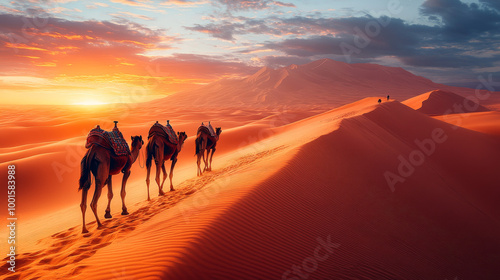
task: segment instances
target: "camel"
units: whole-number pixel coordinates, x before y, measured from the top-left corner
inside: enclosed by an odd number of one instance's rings
[[[150,183],[150,174],[153,158],[155,159],[156,169],[156,173],[155,180],[159,188],[159,195],[161,196],[165,194],[163,191],[163,185],[166,179],[167,175],[164,162],[170,159],[172,161],[169,175],[170,183],[170,191],[175,191],[172,181],[174,168],[177,161],[177,157],[182,148],[184,142],[187,138],[186,132],[177,132],[178,140],[178,144],[172,144],[164,135],[152,134],[149,139],[146,149],[147,153],[146,168],[147,166],[147,175],[146,180],[148,197],[147,200],[150,201],[149,187]],[[160,168],[163,173],[163,179],[160,185]]]
[[[215,137],[208,133],[208,129],[201,129],[202,125],[198,130],[197,137],[195,141],[197,160],[197,176],[201,176],[204,171],[212,171],[212,163],[213,155],[216,150],[216,145],[219,139],[219,137],[222,131],[221,127],[217,127],[215,133]],[[200,160],[202,157],[205,165],[202,171],[200,166],[201,162]],[[205,150],[207,154],[205,159]]]
[[[108,203],[105,214],[105,218],[112,218],[110,211],[110,203],[113,197],[112,182],[112,175],[123,173],[121,193],[122,203],[122,215],[128,215],[127,207],[125,205],[125,198],[126,194],[125,187],[131,172],[130,170],[133,163],[135,162],[144,143],[141,136],[133,136],[131,145],[132,149],[129,155],[118,156],[111,150],[95,144],[90,147],[81,162],[81,176],[79,182],[79,190],[82,190],[82,196],[81,207],[83,222],[82,233],[88,233],[85,222],[85,213],[87,205],[87,194],[91,186],[91,172],[94,176],[95,180],[95,191],[90,206],[96,219],[99,230],[102,226],[97,214],[97,204],[103,187],[108,184]]]

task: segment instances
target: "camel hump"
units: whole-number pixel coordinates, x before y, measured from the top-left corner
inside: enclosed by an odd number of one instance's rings
[[[216,137],[215,131],[214,130],[210,123],[210,121],[208,125],[202,124],[198,129],[197,134],[201,132],[204,132],[208,134],[213,137]]]
[[[103,147],[107,149],[111,150],[118,156],[129,155],[130,151],[129,147],[121,132],[119,131],[117,127],[113,128],[113,131],[108,131],[102,130],[98,125],[96,128],[92,129],[89,133],[87,137],[87,141],[85,146],[88,150],[91,146],[95,144]]]
[[[171,143],[175,145],[179,144],[178,143],[178,139],[177,135],[170,124],[167,124],[167,126],[164,126],[159,123],[155,123],[149,130],[148,139],[152,137],[154,135],[158,135],[165,138]]]

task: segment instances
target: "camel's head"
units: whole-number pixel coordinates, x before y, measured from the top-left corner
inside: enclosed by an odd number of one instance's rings
[[[216,135],[220,135],[222,131],[221,127],[217,127],[216,130]]]
[[[141,149],[144,143],[143,139],[142,141],[142,136],[132,136],[131,138],[132,142],[131,146],[133,150],[136,146],[139,149]]]
[[[177,133],[179,140],[179,141],[182,145],[187,138],[187,134],[184,132],[177,132]]]

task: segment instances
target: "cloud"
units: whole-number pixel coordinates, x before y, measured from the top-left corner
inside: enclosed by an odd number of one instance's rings
[[[268,42],[262,47],[278,50],[290,55],[294,55],[302,57],[313,56],[323,54],[343,55],[351,52],[358,57],[365,58],[390,55],[404,55],[410,53],[422,44],[421,36],[432,36],[434,29],[431,27],[423,25],[409,25],[400,19],[381,18],[377,19],[367,16],[365,17],[358,17],[327,19],[315,19],[299,17],[289,18],[283,20],[287,32],[295,32],[295,27],[301,27],[298,32],[302,35],[309,35],[301,38],[293,38],[287,39],[277,42]],[[367,34],[365,27],[375,25],[380,27],[380,31],[375,34]],[[388,23],[386,27],[382,27],[381,22]]]
[[[387,44],[396,45],[400,45],[402,41],[406,44],[412,44],[416,43],[420,40],[414,35],[418,33],[425,35],[431,35],[432,28],[421,25],[406,25],[403,20],[391,18],[382,18],[376,19],[370,16],[360,17],[338,18],[308,17],[298,16],[287,18],[283,18],[273,16],[261,19],[257,19],[242,17],[234,17],[231,19],[214,22],[204,25],[198,24],[192,27],[184,27],[190,30],[206,33],[213,37],[228,40],[234,40],[234,35],[257,34],[270,35],[274,37],[301,37],[309,35],[312,36],[335,36],[343,40],[352,38],[356,35],[355,28],[359,28],[364,29],[365,26],[374,22],[385,22],[390,23],[391,28],[382,33],[377,35],[380,44],[387,40]],[[410,34],[406,34],[409,29],[413,32]]]
[[[67,12],[76,12],[81,13],[82,11],[76,8],[72,9],[67,8],[60,6],[52,8],[51,8],[46,11],[52,14],[67,14]]]
[[[94,2],[94,3],[90,5],[86,5],[87,9],[97,9],[99,7],[109,7],[109,5],[104,3],[98,2]]]
[[[286,3],[278,1],[273,1],[273,4],[277,6],[287,7],[291,7],[296,8],[295,4],[291,3]]]
[[[130,18],[130,17],[138,19],[147,20],[153,20],[153,18],[147,16],[134,13],[130,12],[122,11],[119,12],[114,14],[110,14],[111,16],[120,17]]]
[[[119,23],[106,21],[71,21],[53,17],[45,18],[34,18],[18,15],[0,14],[0,60],[8,62],[0,65],[0,73],[6,73],[12,71],[19,71],[19,67],[31,72],[36,71],[46,73],[37,66],[55,66],[51,73],[72,75],[88,73],[110,73],[123,71],[123,66],[128,64],[143,65],[148,61],[142,54],[151,50],[170,48],[167,42],[174,42],[177,38],[164,35],[161,30],[153,30],[136,23],[122,19]],[[142,69],[135,68],[124,70],[131,73],[140,73]],[[10,67],[17,64],[16,68]]]
[[[209,23],[204,25],[200,24],[190,27],[185,27],[186,29],[199,32],[205,33],[215,38],[231,41],[235,40],[234,36],[253,33],[254,34],[261,34],[277,36],[313,34],[328,32],[334,32],[329,21],[334,21],[334,19],[315,19],[302,17],[288,18],[290,19],[280,18],[274,16],[261,19],[255,19],[239,16],[241,17],[231,17],[228,19],[220,20]]]
[[[266,0],[247,0],[243,1],[239,0],[214,0],[224,6],[230,11],[251,10],[258,10],[267,9],[273,6],[284,7],[295,7],[295,5],[291,3],[287,3],[278,1]]]
[[[147,8],[154,9],[155,7],[147,3],[152,3],[152,0],[109,0],[114,3],[119,3],[125,5],[136,7],[142,7]]]
[[[176,5],[174,6],[189,7],[197,6],[209,3],[209,0],[168,0],[160,3],[160,5],[169,6]]]
[[[10,13],[22,13],[22,11],[15,9],[11,8],[1,5],[0,6],[0,11],[2,11]]]
[[[17,2],[31,3],[34,4],[41,4],[48,5],[56,3],[59,4],[64,4],[77,1],[78,0],[18,0]]]
[[[217,24],[213,23],[208,24],[204,25],[197,24],[192,27],[184,27],[189,30],[208,34],[213,37],[221,39],[230,41],[235,40],[233,36],[236,30],[242,27],[242,25],[228,22],[222,22]]]
[[[81,12],[78,8],[70,9],[60,6],[71,2],[75,2],[78,0],[18,0],[16,1],[4,1],[6,2],[10,2],[5,4],[11,7],[6,7],[9,13],[23,13],[34,17],[38,17],[47,15],[47,13],[62,13],[65,11],[72,11]]]
[[[94,5],[102,7],[108,7],[109,5],[105,3],[98,2],[94,2]]]
[[[500,43],[500,11],[490,7],[497,2],[485,0],[483,5],[467,4],[457,0],[427,0],[421,5],[420,13],[429,19],[429,24],[412,24],[398,18],[383,17],[377,18],[368,15],[359,17],[331,18],[323,17],[319,14],[306,17],[302,16],[286,17],[269,16],[264,18],[256,18],[235,17],[218,21],[213,18],[211,23],[186,28],[190,30],[202,32],[219,39],[235,41],[238,35],[252,34],[269,35],[269,39],[263,44],[239,52],[245,54],[271,49],[286,54],[286,57],[311,58],[322,56],[334,56],[348,61],[361,60],[367,61],[390,57],[397,58],[403,65],[415,67],[470,68],[483,68],[492,67],[492,63],[500,58],[497,47]],[[271,56],[266,63],[276,64]]]
[[[500,11],[500,2],[496,0],[479,0],[479,2],[484,4],[489,7],[497,10]]]
[[[114,22],[104,21],[73,21],[52,17],[44,19],[31,18],[21,15],[0,14],[0,72],[2,76],[27,76],[54,79],[65,85],[70,85],[74,83],[105,84],[117,91],[126,85],[146,87],[156,94],[164,94],[191,89],[201,84],[205,84],[224,77],[241,77],[254,73],[257,69],[234,57],[187,54],[176,54],[166,57],[150,57],[146,53],[153,50],[171,48],[169,44],[182,40],[179,38],[166,36],[162,30],[154,30],[134,22],[122,18]],[[23,28],[23,23],[28,20],[41,24]]]
[[[482,8],[478,5],[474,3],[468,4],[464,3],[459,0],[426,0],[422,5],[420,10],[422,15],[430,17],[432,19],[439,18],[442,23],[442,27],[441,34],[449,40],[467,40],[471,37],[478,37],[483,35],[487,36],[491,33],[496,33],[500,28],[500,13],[494,10]],[[493,5],[493,1],[486,1],[488,4]],[[498,6],[498,1],[496,1],[496,6]]]

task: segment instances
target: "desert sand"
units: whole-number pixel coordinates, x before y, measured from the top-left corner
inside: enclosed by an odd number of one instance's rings
[[[6,108],[0,111],[1,129],[8,132],[9,138],[0,140],[0,169],[14,161],[18,174],[18,268],[16,273],[0,277],[4,279],[446,279],[495,279],[500,273],[498,266],[500,245],[498,170],[500,163],[499,113],[485,103],[485,111],[440,116],[434,112],[446,112],[459,98],[447,103],[433,97],[428,88],[418,93],[429,93],[401,103],[402,99],[385,101],[385,94],[375,94],[367,98],[359,98],[361,92],[340,100],[343,105],[307,103],[274,107],[267,97],[253,105],[226,107],[214,101],[208,110],[181,105],[181,97],[168,97],[161,102],[132,105],[110,105],[83,107],[34,107],[29,110]],[[84,143],[87,132],[97,124],[110,131],[116,118],[118,126],[128,141],[135,135],[146,137],[149,127],[157,120],[165,125],[167,118],[176,131],[185,131],[189,137],[182,150],[174,176],[175,191],[160,197],[155,182],[151,184],[152,202],[146,201],[144,157],[134,164],[128,185],[126,201],[130,215],[121,217],[121,201],[117,194],[112,202],[113,219],[103,220],[107,197],[104,190],[97,209],[105,228],[97,229],[92,212],[87,209],[88,234],[81,235],[80,194],[78,190],[79,162],[85,152]],[[197,177],[194,153],[194,134],[201,121],[210,121],[223,130],[213,164],[214,170]],[[243,82],[257,82],[262,79],[280,87],[286,79],[267,68]],[[119,192],[121,174],[113,177],[115,195]],[[178,100],[177,106],[168,106],[166,100]],[[433,112],[419,111],[423,103]],[[387,88],[393,98],[401,93]],[[330,62],[319,62],[314,71]]]

